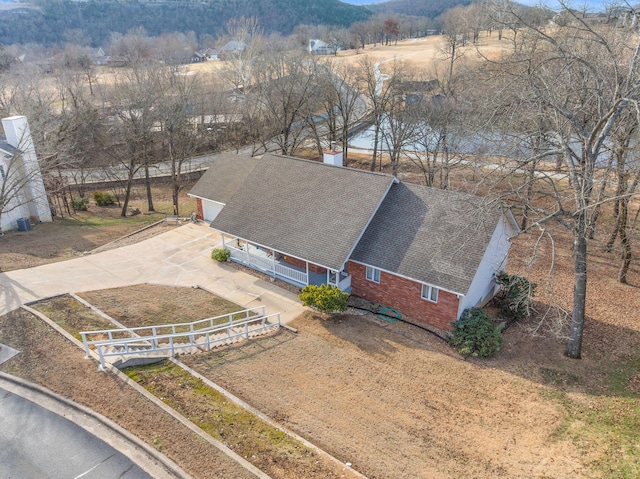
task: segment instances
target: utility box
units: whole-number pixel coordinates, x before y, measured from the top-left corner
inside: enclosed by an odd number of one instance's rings
[[[22,217],[17,219],[17,226],[19,231],[27,231],[31,230],[31,226],[29,218]]]

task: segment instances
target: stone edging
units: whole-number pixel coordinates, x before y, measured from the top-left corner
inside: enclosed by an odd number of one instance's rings
[[[168,406],[158,398],[149,392],[118,369],[108,364],[106,369],[113,373],[126,384],[132,387],[150,401],[167,413],[176,419],[185,426],[245,468],[260,479],[273,479],[222,443],[212,437],[186,418],[173,409]],[[23,309],[33,314],[84,351],[83,343],[78,340],[45,315],[23,304]],[[92,358],[96,360],[96,353],[91,351]],[[185,474],[177,477],[190,477]],[[166,456],[162,455],[167,461],[170,460]]]

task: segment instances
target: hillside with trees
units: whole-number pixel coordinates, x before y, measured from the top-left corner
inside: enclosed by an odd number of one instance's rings
[[[377,13],[392,14],[398,14],[420,16],[434,18],[443,13],[449,9],[460,5],[465,6],[471,4],[471,0],[447,0],[443,1],[435,0],[390,0],[390,1],[369,6],[371,10]]]
[[[0,12],[0,43],[9,44],[37,43],[49,46],[64,41],[64,31],[72,29],[84,31],[89,35],[93,46],[104,45],[108,40],[111,32],[125,33],[133,28],[142,27],[151,35],[156,36],[166,32],[193,32],[199,36],[205,34],[217,36],[222,32],[227,21],[232,18],[241,16],[258,18],[261,26],[267,32],[290,34],[297,25],[303,24],[322,25],[346,27],[355,22],[366,20],[372,14],[368,8],[343,3],[337,0],[321,0],[310,2],[303,0],[238,0],[199,2],[168,2],[156,3],[101,1],[75,2],[69,0],[52,0],[40,3],[40,10],[30,9],[16,9]]]

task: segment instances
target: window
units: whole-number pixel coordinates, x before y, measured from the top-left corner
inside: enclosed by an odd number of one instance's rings
[[[378,283],[380,283],[380,271],[379,269],[367,266],[366,269],[366,279],[373,282]]]
[[[422,287],[421,296],[422,298],[433,302],[437,302],[438,298],[438,288],[425,284],[423,284]]]

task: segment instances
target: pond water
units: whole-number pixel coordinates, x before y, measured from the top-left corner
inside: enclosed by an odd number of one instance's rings
[[[453,131],[447,141],[448,150],[463,154],[493,155],[513,157],[526,157],[532,152],[518,143],[523,143],[513,136],[507,137],[494,132],[472,135],[468,133]],[[373,149],[375,137],[375,127],[372,125],[356,133],[349,138],[349,146],[353,148],[368,149]],[[420,128],[432,130],[432,134],[428,135],[420,135],[426,139],[419,141],[408,141],[404,148],[408,151],[425,151],[425,143],[431,151],[435,148],[438,135],[437,130],[433,130],[425,124]],[[389,129],[388,121],[382,125],[378,148],[387,149]]]

